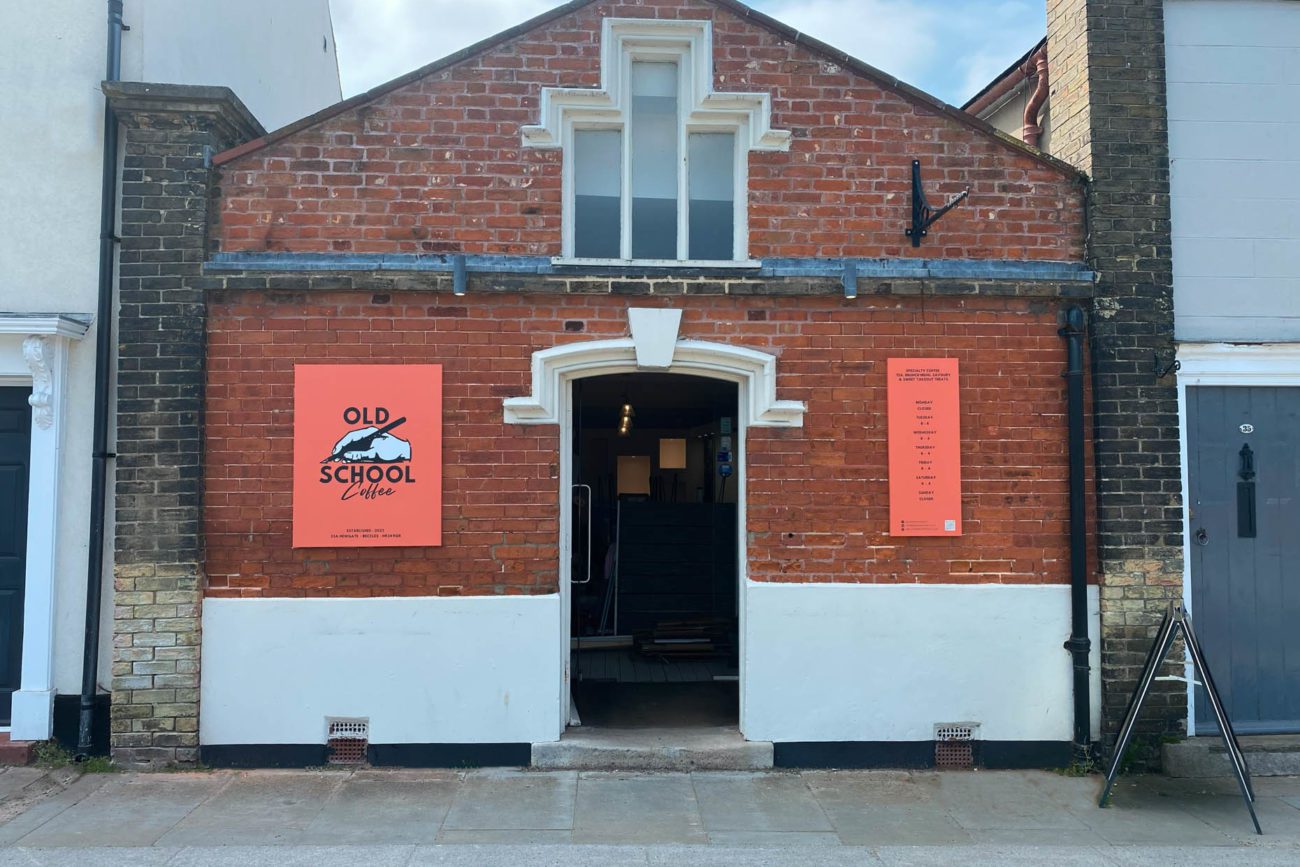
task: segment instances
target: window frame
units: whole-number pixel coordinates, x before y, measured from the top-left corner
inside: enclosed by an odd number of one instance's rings
[[[644,43],[629,40],[623,43],[618,58],[617,92],[609,94],[614,104],[606,110],[564,112],[561,134],[562,166],[562,255],[552,259],[553,264],[590,267],[631,265],[670,268],[760,268],[761,262],[748,258],[748,163],[749,119],[745,113],[702,110],[696,103],[695,85],[697,59],[690,43],[657,41]],[[632,257],[631,134],[631,66],[633,62],[673,63],[677,65],[677,259],[636,259]],[[575,132],[589,130],[619,131],[621,140],[620,181],[620,256],[616,258],[575,257]],[[724,133],[733,135],[733,246],[731,259],[689,259],[689,138],[692,133]]]

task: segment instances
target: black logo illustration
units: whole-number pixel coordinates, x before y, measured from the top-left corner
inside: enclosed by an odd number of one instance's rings
[[[410,442],[393,435],[391,431],[408,421],[404,415],[389,423],[390,412],[385,408],[364,409],[349,407],[343,414],[343,423],[349,425],[362,425],[351,430],[335,443],[329,455],[321,460],[320,484],[339,484],[343,486],[340,500],[359,499],[365,501],[395,495],[400,487],[416,482],[411,471],[412,448]]]
[[[321,464],[335,462],[393,463],[411,460],[411,447],[409,442],[392,435],[391,431],[406,421],[406,417],[401,417],[379,428],[368,426],[353,430],[343,436],[334,446],[330,455],[322,460]]]

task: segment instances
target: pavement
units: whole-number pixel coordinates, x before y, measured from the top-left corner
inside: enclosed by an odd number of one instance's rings
[[[335,770],[85,774],[12,767],[0,773],[0,865],[233,865],[406,867],[410,865],[601,865],[764,865],[961,864],[1038,865],[1300,864],[1300,777],[1259,778],[1256,807],[1266,836],[1256,836],[1239,796],[1229,781],[1133,777],[1120,780],[1110,808],[1096,808],[1100,777],[1069,777],[1050,772],[762,771],[635,772],[502,770]]]

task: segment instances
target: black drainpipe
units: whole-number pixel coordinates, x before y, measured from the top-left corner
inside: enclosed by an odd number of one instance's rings
[[[117,197],[118,123],[106,96],[105,102],[102,176],[94,401],[93,412],[93,455],[85,630],[77,750],[78,760],[91,754],[99,652],[108,460],[113,456],[108,451],[109,403],[113,340],[113,290],[116,201]],[[106,81],[120,80],[123,0],[107,0],[108,19]]]
[[[1090,643],[1088,628],[1088,596],[1085,510],[1084,395],[1083,341],[1085,333],[1084,311],[1078,306],[1072,306],[1066,310],[1066,324],[1058,333],[1067,340],[1067,381],[1071,594],[1071,637],[1063,644],[1073,657],[1074,726],[1074,752],[1076,761],[1087,763],[1091,757],[1091,722],[1089,668]]]

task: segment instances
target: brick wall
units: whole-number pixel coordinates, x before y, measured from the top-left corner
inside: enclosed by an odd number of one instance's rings
[[[213,288],[209,315],[204,516],[208,594],[227,596],[309,596],[545,593],[557,590],[558,432],[554,427],[503,424],[502,398],[528,393],[530,353],[560,343],[626,335],[628,298],[610,294],[610,280],[588,282],[589,295],[562,294],[565,284],[532,277],[537,291],[515,284],[510,295],[476,290],[497,280],[477,276],[465,297],[427,291],[330,291],[347,277],[262,277],[267,290]],[[803,429],[754,428],[749,432],[747,468],[751,578],[768,581],[1058,583],[1068,582],[1064,344],[1056,332],[1060,298],[908,296],[919,287],[887,286],[892,293],[848,302],[836,297],[837,283],[792,282],[766,291],[804,292],[796,297],[718,295],[680,299],[683,337],[724,341],[779,355],[779,397],[808,403]],[[292,378],[294,363],[439,363],[444,365],[444,544],[441,548],[295,549],[291,548]],[[885,358],[933,354],[961,359],[964,537],[943,539],[892,539],[888,536]],[[646,297],[636,304],[664,305],[666,299]],[[251,278],[230,278],[230,286],[247,286]]]
[[[104,85],[118,120],[123,123],[121,189],[116,447],[111,750],[116,761],[126,766],[155,766],[193,761],[197,755],[200,613],[203,580],[200,506],[205,300],[201,289],[188,285],[203,258],[210,187],[209,154],[261,131],[256,122],[226,88],[113,83]]]
[[[1163,16],[1162,0],[1055,0],[1049,3],[1049,38],[1064,42],[1087,78],[1053,95],[1052,123],[1065,125],[1061,139],[1053,129],[1054,146],[1063,158],[1090,168],[1088,261],[1099,274],[1098,297],[1091,325],[1097,434],[1096,451],[1102,591],[1104,725],[1111,735],[1120,723],[1158,622],[1170,601],[1182,597],[1181,494],[1177,398],[1174,377],[1156,378],[1154,358],[1170,359],[1174,348],[1167,131],[1165,104]],[[1182,684],[1157,684],[1144,724],[1151,733],[1182,732],[1187,714]],[[1078,151],[1060,150],[1071,143]]]
[[[603,16],[711,18],[714,22],[715,89],[771,92],[773,126],[793,133],[790,151],[753,153],[749,163],[750,254],[754,257],[952,257],[988,259],[1078,260],[1083,242],[1079,193],[1072,175],[889,86],[841,66],[707,0],[649,0],[636,4],[605,0],[580,9],[526,34],[223,164],[220,241],[223,251],[493,253],[547,255],[560,254],[561,153],[521,147],[521,125],[538,123],[538,98],[542,86],[595,87],[599,81],[599,26]],[[921,159],[930,199],[941,201],[969,186],[970,198],[935,227],[922,247],[914,250],[902,232],[909,222],[911,159]]]

